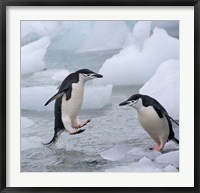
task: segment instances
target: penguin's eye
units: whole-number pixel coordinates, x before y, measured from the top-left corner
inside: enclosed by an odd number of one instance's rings
[[[82,75],[86,77],[90,76],[90,74],[88,74],[82,73]]]
[[[138,102],[138,98],[137,100],[133,100],[132,103],[135,104]]]

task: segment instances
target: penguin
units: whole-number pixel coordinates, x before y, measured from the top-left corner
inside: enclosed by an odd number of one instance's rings
[[[65,131],[71,135],[82,133],[86,129],[80,129],[84,126],[90,121],[89,119],[81,123],[80,122],[78,118],[79,112],[80,112],[83,100],[84,92],[84,86],[86,81],[96,78],[102,78],[103,76],[92,71],[88,69],[82,69],[70,74],[65,78],[61,84],[58,89],[59,89],[57,93],[53,96],[46,102],[45,106],[47,105],[54,100],[55,100],[54,112],[55,119],[54,124],[54,135],[50,142],[49,142],[43,145],[48,145],[50,146],[56,143],[60,134],[64,131]]]
[[[162,151],[167,141],[172,140],[178,144],[179,144],[179,141],[175,136],[172,126],[172,121],[179,125],[173,118],[169,116],[169,115],[163,106],[155,99],[149,96],[140,94],[135,94],[129,98],[125,101],[119,104],[121,106],[127,105],[133,107],[137,110],[138,119],[141,125],[144,129],[156,143],[156,146],[152,148],[149,149],[152,150]]]

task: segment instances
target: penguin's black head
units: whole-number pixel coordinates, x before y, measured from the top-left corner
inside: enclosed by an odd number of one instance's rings
[[[131,106],[137,108],[137,106],[142,104],[142,101],[143,95],[139,94],[134,94],[136,95],[133,95],[125,101],[119,104],[119,106],[125,106],[126,105]]]
[[[77,73],[80,75],[82,75],[82,76],[85,81],[96,78],[100,78],[104,77],[100,74],[94,72],[88,69],[82,69],[76,72]]]

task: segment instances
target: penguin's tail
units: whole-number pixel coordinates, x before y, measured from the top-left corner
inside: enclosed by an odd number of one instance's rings
[[[172,140],[176,143],[179,144],[179,140],[178,139],[174,137]]]
[[[43,143],[43,145],[47,146],[51,147],[49,146],[55,145],[56,141],[57,143],[58,138],[61,133],[62,132],[57,132],[55,131],[53,138],[49,141],[51,142],[45,143]]]

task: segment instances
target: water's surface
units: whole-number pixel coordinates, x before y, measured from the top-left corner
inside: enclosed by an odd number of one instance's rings
[[[124,166],[131,164],[146,156],[154,160],[158,154],[147,149],[155,144],[152,140],[140,126],[136,117],[136,112],[134,109],[126,107],[123,108],[118,106],[118,104],[133,94],[137,92],[140,86],[136,87],[122,87],[114,88],[113,91],[110,104],[102,109],[96,110],[85,110],[80,113],[80,119],[86,119],[90,118],[91,122],[85,127],[86,131],[82,134],[71,136],[65,133],[61,135],[57,143],[54,147],[49,148],[42,145],[43,142],[47,142],[52,138],[54,121],[53,112],[41,112],[22,110],[21,115],[34,121],[33,125],[25,128],[21,127],[21,171],[24,172],[87,172],[103,172],[115,167]],[[133,148],[139,148],[134,155],[125,154]],[[156,164],[156,167],[163,168],[169,164]],[[175,146],[170,149],[170,152],[176,150]],[[176,127],[174,131],[178,131]],[[104,159],[107,155],[108,159]]]

